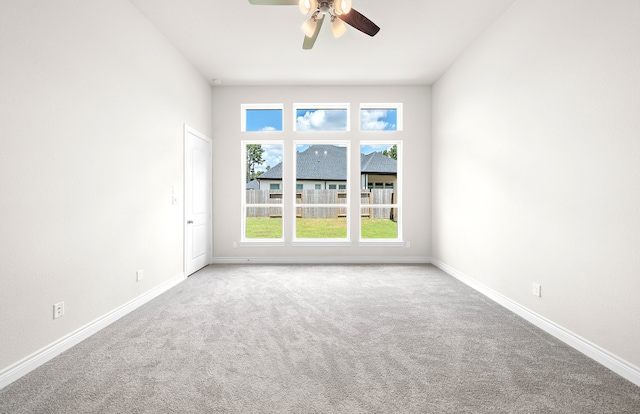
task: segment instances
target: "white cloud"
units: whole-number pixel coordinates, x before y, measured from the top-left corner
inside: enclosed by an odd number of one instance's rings
[[[347,124],[346,110],[339,110],[322,110],[308,111],[302,116],[298,116],[296,120],[296,130],[300,131],[311,130],[346,130]]]
[[[268,144],[266,145],[262,145],[262,147],[265,151],[261,157],[266,161],[260,166],[256,166],[256,171],[266,171],[266,166],[273,167],[282,162],[282,145],[274,145]]]
[[[361,121],[361,130],[383,130],[389,126],[390,124],[382,119],[387,118],[387,110],[372,109],[368,110],[364,109],[360,111]]]
[[[262,131],[276,131],[276,128],[271,126],[266,126],[259,130]]]

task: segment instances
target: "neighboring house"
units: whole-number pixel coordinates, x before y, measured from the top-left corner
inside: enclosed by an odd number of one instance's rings
[[[258,190],[260,189],[260,185],[259,181],[254,179],[255,180],[253,180],[246,184],[246,189],[249,190]]]
[[[307,150],[296,153],[296,189],[301,190],[342,189],[347,190],[347,155],[346,148],[329,145],[312,145]],[[382,188],[392,189],[396,187],[397,171],[397,161],[379,153],[373,153],[366,155],[361,155],[361,189]],[[260,190],[282,190],[282,162],[268,170],[258,177]]]

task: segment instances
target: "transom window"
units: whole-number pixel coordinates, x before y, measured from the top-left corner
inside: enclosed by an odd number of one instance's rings
[[[241,131],[246,132],[260,132],[283,131],[283,104],[243,104],[241,107]]]
[[[360,131],[402,131],[402,104],[360,104]]]

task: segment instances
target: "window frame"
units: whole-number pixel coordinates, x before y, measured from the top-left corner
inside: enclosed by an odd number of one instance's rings
[[[349,184],[351,180],[351,173],[352,169],[351,162],[351,148],[352,144],[351,140],[317,140],[302,139],[293,141],[293,149],[294,157],[292,169],[295,173],[292,182],[291,186],[296,197],[291,200],[291,213],[294,217],[293,220],[292,239],[291,246],[349,246],[352,244],[351,231],[351,215]],[[346,200],[344,204],[333,203],[323,204],[311,204],[297,203],[297,149],[298,145],[325,145],[344,146],[346,149],[347,169],[346,176]],[[346,234],[345,238],[297,238],[297,208],[343,208],[346,212]]]
[[[241,229],[240,246],[254,246],[259,245],[264,246],[268,245],[273,246],[285,246],[285,240],[284,226],[285,218],[285,199],[283,191],[285,187],[285,178],[283,175],[280,191],[283,193],[278,204],[271,203],[251,204],[247,204],[246,184],[246,151],[247,145],[253,144],[268,145],[279,145],[282,149],[282,161],[283,167],[286,166],[286,153],[284,140],[269,140],[252,139],[241,141],[241,181],[242,185],[241,198]],[[282,212],[281,237],[277,238],[246,238],[247,224],[247,214],[248,208],[279,208]]]
[[[396,209],[397,213],[397,238],[362,238],[362,219],[361,215],[363,206],[373,206],[370,204],[362,204],[362,200],[359,196],[358,205],[358,241],[360,246],[378,246],[401,247],[405,245],[403,234],[403,216],[404,216],[402,204],[403,190],[402,192],[403,182],[403,140],[360,140],[358,150],[361,151],[362,146],[368,145],[377,146],[383,145],[388,146],[396,145],[397,149],[397,161],[396,184],[393,189],[396,193],[396,197],[395,204],[377,204],[373,207],[368,208],[389,208]],[[359,178],[362,179],[362,171],[360,165],[359,170]],[[383,189],[388,188],[383,185]]]

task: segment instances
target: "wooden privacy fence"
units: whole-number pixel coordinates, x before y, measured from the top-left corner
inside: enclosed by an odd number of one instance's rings
[[[312,218],[333,218],[346,216],[346,208],[337,207],[323,207],[322,204],[346,204],[347,197],[344,190],[297,190],[296,195],[296,204],[318,205],[314,207],[297,207],[296,212],[297,217]],[[282,190],[246,190],[247,217],[253,218],[282,217]],[[375,205],[394,204],[396,200],[394,189],[372,189],[370,190],[362,190],[360,196],[360,202],[362,206],[361,216],[396,220],[397,208],[374,208]],[[275,207],[251,207],[252,204],[279,204]]]

